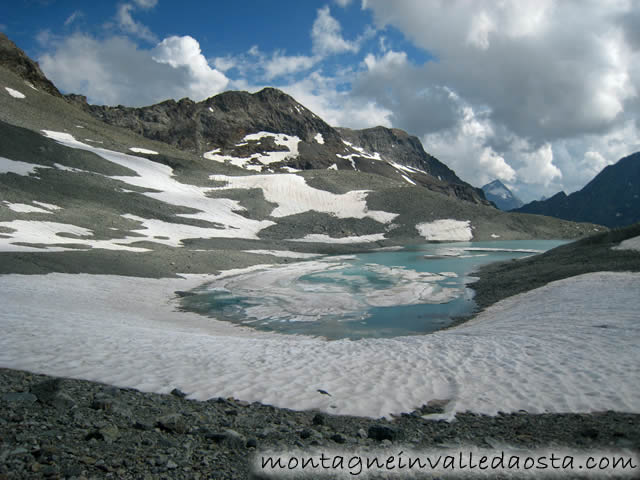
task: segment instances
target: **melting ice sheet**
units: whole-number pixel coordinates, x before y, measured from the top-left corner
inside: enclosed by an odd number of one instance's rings
[[[545,250],[560,243],[551,241],[487,242],[476,248],[465,243],[428,245],[395,251],[384,251],[348,256],[333,256],[285,265],[256,266],[220,274],[209,284],[194,291],[195,295],[185,297],[181,302],[184,308],[217,318],[263,330],[317,336],[333,340],[343,338],[383,338],[430,333],[449,326],[458,317],[470,314],[475,306],[471,291],[465,287],[472,269],[483,263],[523,256]]]
[[[185,308],[236,323],[272,331],[322,336],[329,339],[397,336],[432,332],[450,323],[446,311],[438,304],[446,304],[464,295],[464,286],[454,282],[455,287],[444,285],[458,280],[455,272],[434,273],[417,271],[406,267],[366,263],[355,257],[334,257],[285,265],[251,267],[221,274],[209,284],[195,291],[196,295],[184,297],[183,304]],[[438,308],[428,310],[426,303]],[[424,307],[416,311],[415,307]]]

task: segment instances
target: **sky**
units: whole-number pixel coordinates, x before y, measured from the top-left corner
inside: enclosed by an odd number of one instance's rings
[[[640,149],[640,0],[339,0],[205,1],[134,0],[94,2],[66,0],[25,0],[0,4],[0,29],[33,58],[62,92],[85,94],[91,103],[138,106],[187,97],[199,101],[226,90],[257,91],[266,86],[279,87],[333,126],[364,128],[380,125],[400,128],[421,139],[426,151],[443,161],[464,180],[477,187],[499,178],[524,201],[580,189],[606,166]]]

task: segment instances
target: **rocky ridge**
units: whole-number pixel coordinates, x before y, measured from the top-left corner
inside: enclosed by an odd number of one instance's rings
[[[275,88],[266,88],[254,94],[235,91],[225,92],[198,103],[186,98],[179,101],[169,100],[148,107],[101,106],[88,104],[85,97],[77,95],[66,95],[67,99],[103,122],[128,129],[143,136],[200,155],[210,152],[218,158],[246,159],[250,169],[264,172],[319,169],[354,170],[376,174],[422,186],[434,191],[475,203],[489,205],[481,191],[461,180],[453,171],[434,157],[425,152],[418,138],[401,130],[378,127],[362,130],[355,130],[331,127],[319,117],[290,96]],[[287,147],[267,135],[255,139],[262,132],[285,135],[297,141],[297,151],[281,160],[267,164],[248,160],[253,156],[267,155],[271,152],[288,152]]]
[[[633,224],[640,221],[640,153],[635,153],[621,159],[613,165],[607,166],[590,182],[582,189],[569,195],[564,192],[560,192],[545,200],[531,202],[513,211],[523,213],[545,215],[567,220],[583,222],[591,222],[611,227],[620,227]]]

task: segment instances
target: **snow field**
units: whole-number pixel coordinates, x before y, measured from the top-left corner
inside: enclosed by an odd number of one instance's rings
[[[0,366],[88,379],[149,391],[168,392],[176,386],[196,399],[227,396],[297,409],[316,408],[333,413],[362,415],[375,417],[409,411],[434,399],[449,399],[447,418],[459,410],[490,414],[522,410],[533,412],[582,412],[608,410],[640,412],[640,390],[638,360],[640,332],[636,316],[640,305],[640,274],[598,272],[568,279],[498,302],[469,323],[425,336],[353,341],[345,340],[329,342],[311,338],[260,333],[186,312],[175,311],[175,302],[167,300],[175,290],[190,289],[207,278],[202,276],[160,280],[98,275],[0,275]],[[333,396],[319,395],[317,389],[327,390]]]
[[[304,178],[293,174],[275,174],[273,175],[256,175],[233,177],[221,175],[211,175],[211,180],[228,182],[226,186],[214,188],[221,190],[239,188],[245,189],[262,188],[266,201],[279,204],[277,208],[270,215],[274,217],[282,217],[313,210],[319,212],[332,214],[340,218],[371,218],[382,223],[390,223],[398,214],[379,211],[368,210],[366,203],[366,196],[369,191],[351,191],[344,194],[336,194],[323,190],[316,189],[307,185]]]
[[[420,234],[428,241],[469,241],[473,238],[473,234],[471,230],[471,222],[448,219],[443,219],[430,222],[417,224],[416,228]]]

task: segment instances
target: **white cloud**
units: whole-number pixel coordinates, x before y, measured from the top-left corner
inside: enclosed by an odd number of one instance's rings
[[[282,89],[319,116],[328,123],[333,126],[356,128],[365,128],[380,125],[391,127],[391,111],[381,106],[374,101],[365,98],[353,96],[348,91],[339,91],[338,86],[341,80],[337,78],[325,77],[318,72],[314,72],[303,79],[287,86],[281,86]]]
[[[64,23],[64,26],[67,27],[74,23],[75,21],[84,16],[84,15],[81,11],[77,10],[76,10],[68,17],[67,18]]]
[[[421,65],[396,61],[391,69],[391,58],[369,56],[365,60],[367,67],[354,84],[354,94],[365,96],[390,110],[393,124],[425,139],[426,149],[453,167],[462,178],[478,186],[489,175],[508,180],[526,196],[550,195],[561,189],[571,192],[587,183],[601,168],[640,148],[636,123],[640,113],[640,16],[634,12],[634,2],[623,0],[610,2],[547,0],[528,2],[513,0],[458,0],[431,2],[416,0],[367,0],[362,6],[372,12],[378,28],[395,27],[415,45],[431,53],[437,60]],[[454,92],[456,101],[441,94],[442,90]],[[458,102],[472,109],[473,116],[459,107]],[[419,108],[424,115],[414,113]]]
[[[75,34],[53,42],[53,50],[38,59],[45,74],[63,91],[87,95],[90,102],[101,104],[139,106],[152,104],[170,98],[178,99],[188,97],[198,101],[220,92],[227,86],[228,80],[224,74],[210,67],[200,50],[198,42],[190,37],[170,37],[162,41],[152,50],[141,49],[129,39],[124,37],[110,37],[102,41],[85,34]]]
[[[157,45],[153,51],[153,60],[168,64],[177,69],[183,67],[189,70],[190,80],[185,87],[189,92],[190,98],[197,101],[208,97],[223,90],[228,85],[228,80],[224,74],[210,67],[202,53],[198,42],[190,36],[172,36],[165,39]]]
[[[224,72],[236,67],[237,61],[233,57],[229,56],[219,57],[213,59],[212,62],[217,70]]]
[[[292,56],[285,55],[278,51],[276,51],[271,58],[264,63],[265,77],[268,81],[279,76],[297,73],[312,68],[317,61],[317,58],[302,55]]]
[[[335,3],[339,5],[340,7],[344,8],[350,5],[352,1],[353,0],[335,0]]]
[[[487,145],[487,141],[495,135],[491,123],[485,115],[477,114],[472,107],[459,100],[452,92],[449,96],[456,102],[459,113],[458,121],[454,127],[436,133],[425,135],[423,141],[426,150],[438,158],[452,168],[460,178],[478,186],[485,184],[497,178],[511,183],[516,180],[516,172],[506,161],[504,157]]]
[[[331,15],[329,6],[326,6],[318,10],[318,15],[313,25],[311,34],[313,43],[313,50],[315,54],[323,56],[347,52],[357,52],[359,48],[358,42],[347,41],[342,36],[340,23]]]
[[[149,28],[141,23],[135,21],[132,16],[132,11],[136,9],[136,5],[144,6],[146,8],[150,8],[155,5],[156,2],[139,0],[134,4],[126,3],[119,5],[116,15],[116,19],[120,28],[125,32],[150,42],[157,42],[157,38],[155,34],[153,34]]]
[[[554,157],[551,144],[546,143],[534,151],[526,152],[527,144],[523,145],[523,149],[519,153],[520,158],[524,161],[524,166],[518,169],[518,175],[523,178],[527,178],[527,183],[548,186],[552,181],[562,179],[562,173],[558,167],[553,164]]]
[[[134,0],[134,3],[139,7],[144,9],[148,9],[153,8],[157,5],[158,1],[159,0]]]

